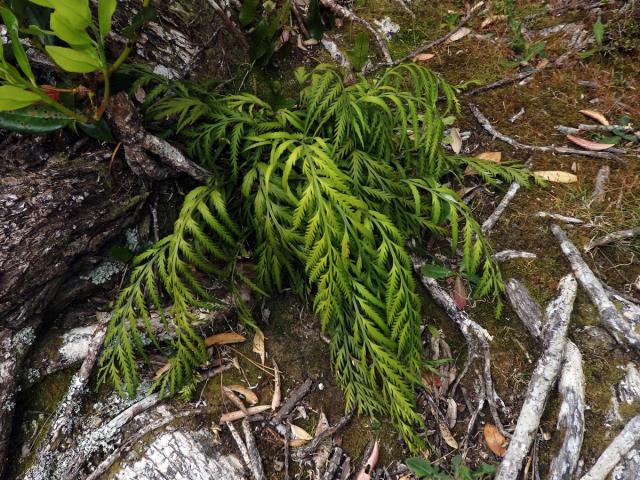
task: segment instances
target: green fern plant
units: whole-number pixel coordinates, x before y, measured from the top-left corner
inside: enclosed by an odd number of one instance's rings
[[[150,306],[160,310],[167,301],[171,306],[166,322],[172,322],[177,334],[170,347],[171,367],[157,383],[163,392],[174,393],[193,379],[195,368],[205,360],[205,350],[189,310],[193,306],[211,307],[214,303],[199,274],[227,278],[233,287],[245,282],[267,295],[289,286],[302,295],[310,293],[323,330],[331,336],[330,352],[336,377],[345,394],[347,406],[372,416],[389,415],[411,449],[420,449],[424,443],[417,432],[423,421],[416,410],[414,391],[425,367],[420,336],[421,312],[407,242],[428,234],[449,235],[453,253],[460,248],[465,272],[478,275],[476,296],[490,296],[498,302],[503,288],[499,270],[470,210],[442,180],[461,174],[468,165],[493,184],[500,180],[528,182],[524,169],[446,154],[442,147],[443,118],[459,109],[453,90],[445,81],[422,66],[411,64],[391,68],[375,79],[361,78],[348,85],[339,71],[322,64],[310,72],[300,69],[295,72],[301,89],[295,109],[276,109],[253,94],[217,95],[183,84],[157,82],[152,74],[142,73],[134,88],[145,83],[154,99],[145,106],[148,122],[173,120],[174,135],[186,144],[189,152],[212,172],[212,183],[194,189],[186,198],[173,232],[135,259],[131,281],[118,297],[108,329],[100,377],[130,391],[137,385],[136,360],[144,355],[143,332],[157,345],[147,320]],[[237,264],[250,251],[254,271],[241,274]],[[142,318],[142,334],[136,320]]]

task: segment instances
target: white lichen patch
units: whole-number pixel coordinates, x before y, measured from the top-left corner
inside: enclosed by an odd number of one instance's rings
[[[63,344],[60,350],[60,356],[64,359],[65,363],[70,364],[82,361],[86,357],[91,339],[95,330],[96,324],[87,326],[75,328],[67,332],[63,336]]]
[[[374,20],[374,22],[379,28],[387,40],[391,40],[396,33],[400,31],[400,26],[394,22],[388,16],[380,20]]]
[[[82,279],[87,280],[96,285],[101,285],[109,281],[124,270],[125,266],[123,262],[112,260],[106,260],[102,262],[93,270],[87,275],[81,276]]]

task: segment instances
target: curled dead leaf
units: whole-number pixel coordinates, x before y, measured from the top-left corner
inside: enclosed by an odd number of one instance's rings
[[[366,464],[358,474],[355,480],[370,480],[371,474],[375,468],[378,462],[379,458],[379,445],[378,440],[376,440],[372,449],[371,453],[368,458]]]
[[[289,446],[293,448],[297,448],[302,446],[309,442],[309,440],[301,439],[290,439],[288,443]]]
[[[205,346],[208,347],[215,345],[223,345],[228,344],[241,343],[248,340],[243,336],[234,332],[225,332],[210,336],[205,339]]]
[[[171,365],[168,361],[167,363],[163,365],[163,366],[156,370],[153,380],[157,380],[165,373],[170,369]]]
[[[601,124],[606,126],[610,125],[610,124],[606,117],[601,113],[594,110],[586,109],[582,110],[580,110],[580,113],[594,120],[595,120]]]
[[[580,146],[585,149],[595,151],[600,151],[605,150],[616,145],[614,144],[608,144],[596,142],[591,141],[578,136],[570,135],[565,136],[572,142]]]
[[[463,27],[458,30],[450,37],[449,38],[446,43],[451,43],[459,40],[467,36],[472,30],[467,27]]]
[[[227,386],[222,386],[222,390],[225,396],[237,407],[244,413],[248,415],[248,411],[246,407],[240,398]]]
[[[429,60],[435,57],[435,55],[431,53],[423,53],[415,56],[414,55],[413,61],[416,62],[424,62]]]
[[[468,295],[466,287],[463,280],[460,276],[456,276],[453,290],[452,295],[453,299],[456,304],[460,309],[464,309],[467,303],[468,299]]]
[[[264,341],[264,335],[261,330],[257,330],[257,331],[253,339],[252,351],[260,356],[261,362],[264,366],[266,355]]]
[[[273,360],[274,370],[274,391],[272,399],[271,408],[274,411],[280,406],[281,402],[281,381],[280,372],[277,363]]]
[[[492,151],[488,152],[484,152],[477,155],[475,157],[479,159],[496,163],[500,163],[502,158],[502,153],[498,151]]]
[[[481,28],[484,28],[494,23],[508,19],[507,15],[492,15],[483,20],[481,24]]]
[[[313,439],[313,436],[307,432],[307,431],[300,427],[296,425],[292,424],[290,424],[292,436],[292,439],[297,439],[302,440],[309,441]]]
[[[226,413],[221,416],[219,420],[219,425],[227,422],[232,422],[244,418],[248,415],[255,415],[263,412],[270,409],[270,405],[261,405],[257,406],[254,406],[247,408],[247,414],[241,410]]]
[[[507,442],[506,438],[501,434],[497,427],[491,424],[485,424],[483,431],[485,441],[490,450],[496,455],[502,457],[506,454],[506,450],[505,446]]]
[[[227,387],[231,390],[245,397],[245,398],[250,405],[254,405],[258,403],[258,397],[253,391],[248,388],[238,384],[234,384]]]
[[[532,173],[542,179],[550,182],[559,183],[574,183],[578,181],[578,177],[572,173],[561,171],[536,171]]]

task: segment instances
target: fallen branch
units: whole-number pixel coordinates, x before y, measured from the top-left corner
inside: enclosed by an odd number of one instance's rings
[[[598,459],[595,465],[588,471],[586,475],[582,476],[580,480],[605,480],[611,471],[634,446],[640,439],[640,416],[636,416],[630,420],[621,432],[611,443],[605,450]]]
[[[494,389],[491,373],[489,343],[493,339],[488,331],[472,320],[464,310],[459,309],[454,301],[448,293],[440,287],[436,280],[421,273],[421,268],[424,264],[423,260],[413,257],[414,270],[435,301],[457,325],[465,338],[467,345],[467,362],[452,389],[453,391],[476,357],[481,359],[483,367],[481,376],[486,399],[494,422],[503,435],[508,436],[508,432],[504,429],[498,413],[497,403],[501,402]]]
[[[577,283],[573,275],[567,275],[561,279],[559,286],[559,294],[547,307],[545,314],[544,350],[531,377],[526,397],[507,451],[496,475],[495,480],[512,480],[517,478],[532,443],[540,422],[548,396],[561,368],[566,345],[566,337],[577,291]]]
[[[593,273],[581,256],[578,250],[568,238],[565,232],[558,225],[552,225],[551,229],[560,243],[560,247],[570,263],[573,271],[581,285],[598,311],[601,322],[618,343],[622,345],[628,345],[640,352],[640,336],[626,320],[622,318],[615,306],[609,298],[601,282]]]
[[[507,192],[494,211],[483,223],[481,227],[481,230],[484,235],[487,235],[493,228],[521,186],[516,182],[512,183]]]
[[[333,480],[336,474],[342,463],[342,448],[336,446],[329,460],[327,468],[322,476],[322,480]]]
[[[259,405],[246,408],[246,411],[240,410],[235,411],[223,414],[219,420],[219,424],[223,424],[231,422],[242,419],[246,417],[259,414],[264,412],[270,409],[272,407],[269,405]]]
[[[471,104],[469,106],[473,114],[481,126],[494,137],[512,146],[513,148],[532,151],[556,153],[561,154],[578,155],[596,158],[615,160],[625,163],[626,162],[612,153],[595,151],[581,150],[567,147],[545,146],[540,146],[525,144],[518,141],[499,132],[493,127],[489,121],[475,105]]]
[[[537,255],[534,253],[522,251],[510,250],[503,250],[505,251],[498,252],[493,255],[494,260],[501,262],[510,260],[523,258],[524,259],[536,259]]]
[[[389,52],[387,44],[380,32],[367,21],[353,13],[351,10],[339,4],[334,0],[320,0],[320,4],[331,11],[338,16],[359,24],[371,32],[375,39],[379,49],[383,56],[387,64],[392,64],[392,58]]]
[[[242,427],[249,456],[252,471],[254,472],[255,480],[266,480],[261,458],[255,442],[255,439],[251,430],[250,424],[247,418],[244,418],[242,422]]]
[[[314,453],[323,441],[331,437],[344,428],[350,421],[355,413],[355,409],[353,409],[344,416],[334,425],[326,429],[314,437],[312,441],[296,450],[294,456],[297,460],[301,460]]]
[[[535,217],[552,219],[558,221],[569,224],[583,224],[584,222],[578,218],[566,216],[559,214],[548,212],[540,211],[535,214]]]
[[[237,445],[244,463],[251,472],[254,480],[257,480],[256,473],[253,469],[252,461],[249,455],[249,453],[246,445],[242,438],[236,429],[232,422],[226,422],[226,426],[227,426],[231,434]]]
[[[597,247],[603,246],[612,243],[630,239],[637,236],[640,236],[640,226],[629,229],[622,230],[610,233],[599,238],[593,240],[584,248],[585,252],[588,252]]]
[[[541,309],[537,302],[533,299],[524,285],[516,279],[511,278],[507,280],[505,285],[507,297],[512,307],[519,318],[532,336],[540,342],[542,339],[542,322],[543,314]]]
[[[635,137],[640,141],[640,131],[635,131],[634,127],[630,125],[622,126],[624,125],[602,125],[580,124],[577,128],[562,126],[556,126],[555,129],[564,134],[575,135],[585,131],[608,132],[624,132]]]
[[[276,425],[280,424],[294,409],[299,402],[303,399],[311,389],[313,385],[313,381],[308,377],[305,382],[296,387],[293,391],[290,392],[282,406],[272,419],[272,423]]]

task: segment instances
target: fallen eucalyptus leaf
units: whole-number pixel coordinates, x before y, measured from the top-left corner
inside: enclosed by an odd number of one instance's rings
[[[475,157],[479,159],[496,163],[500,163],[502,158],[502,153],[498,151],[493,151],[495,152],[484,152],[477,155]]]
[[[542,179],[550,182],[559,183],[574,183],[578,181],[578,177],[572,173],[561,171],[536,171],[532,173]]]
[[[468,35],[472,31],[470,28],[466,27],[462,27],[450,37],[449,38],[446,43],[452,43],[461,39]]]
[[[255,335],[253,341],[253,346],[252,351],[260,356],[261,362],[263,366],[265,362],[266,352],[265,354],[264,335],[261,330],[258,330]]]
[[[243,336],[234,332],[226,332],[207,337],[205,340],[205,346],[208,347],[215,345],[223,345],[237,343],[243,343],[247,339]]]
[[[304,440],[309,441],[313,439],[313,436],[307,432],[307,431],[300,427],[296,425],[292,424],[290,424],[292,435],[292,439]]]
[[[505,446],[506,442],[506,438],[500,433],[496,426],[489,424],[485,424],[483,431],[485,441],[490,450],[496,455],[500,457],[504,456],[506,452]]]
[[[588,109],[584,109],[579,112],[586,116],[595,120],[601,124],[606,126],[610,125],[609,121],[607,119],[602,113],[592,110]]]
[[[462,140],[459,129],[457,128],[451,128],[450,131],[451,143],[451,147],[454,153],[459,154],[462,148]]]
[[[414,55],[413,61],[416,62],[424,62],[429,60],[435,57],[435,55],[430,53],[423,53],[415,56]]]
[[[250,405],[254,405],[258,403],[258,397],[253,391],[246,387],[238,384],[234,384],[227,387],[231,390],[244,396],[247,401]]]
[[[607,144],[595,142],[577,136],[571,135],[567,135],[566,138],[585,149],[595,151],[600,151],[605,150],[614,146],[616,144]]]

